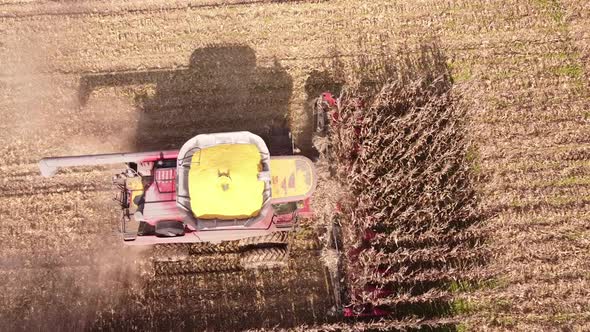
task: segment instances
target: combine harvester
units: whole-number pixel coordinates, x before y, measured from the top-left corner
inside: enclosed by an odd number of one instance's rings
[[[151,246],[154,254],[154,269],[156,274],[183,274],[237,270],[247,268],[287,266],[289,234],[297,225],[298,217],[310,218],[312,214],[310,203],[317,179],[313,162],[308,158],[294,154],[294,146],[289,131],[271,129],[269,137],[270,150],[262,138],[249,132],[230,132],[198,135],[186,142],[179,151],[161,151],[44,158],[39,163],[42,176],[51,177],[62,167],[89,166],[125,163],[127,168],[113,178],[113,182],[120,191],[116,198],[122,208],[121,237],[125,244]],[[343,290],[340,285],[342,277],[340,268],[329,272],[335,307],[343,316],[360,318],[381,317],[388,315],[389,311],[367,305],[342,307]],[[329,93],[324,93],[314,102],[314,136],[325,137],[330,126],[337,125],[341,120],[336,107],[338,101]],[[328,247],[339,252],[339,227],[334,227]],[[389,296],[382,290],[367,290],[377,298]],[[304,249],[316,249],[316,238],[303,244]],[[350,257],[358,255],[362,248],[355,248],[348,253]],[[323,152],[330,146],[316,147]]]
[[[312,161],[305,157],[293,154],[293,144],[289,133],[284,131],[274,135],[271,130],[269,147],[274,143],[283,156],[271,156],[265,141],[260,137],[249,132],[230,132],[198,135],[186,142],[179,151],[164,151],[43,158],[39,163],[42,176],[54,176],[60,167],[86,166],[125,163],[127,169],[113,177],[113,182],[120,190],[116,198],[123,211],[120,232],[125,245],[151,245],[158,254],[154,265],[156,274],[173,274],[229,270],[251,266],[286,265],[288,232],[293,229],[299,217],[311,217],[310,198],[316,186],[316,175]]]

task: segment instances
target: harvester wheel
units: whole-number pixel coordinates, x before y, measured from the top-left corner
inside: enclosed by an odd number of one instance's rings
[[[271,246],[287,244],[288,242],[288,232],[284,232],[274,232],[266,235],[244,238],[239,240],[239,246],[241,249],[245,249],[249,248],[267,246]]]
[[[189,250],[190,255],[214,254],[217,253],[232,253],[240,251],[239,241],[226,241],[217,244],[207,243],[208,242],[195,243],[191,244]]]
[[[156,275],[174,275],[181,274],[204,273],[228,271],[235,271],[241,269],[240,262],[240,257],[236,254],[225,254],[221,255],[201,256],[197,257],[191,256],[190,258],[178,260],[162,260],[154,262],[154,271]]]
[[[288,262],[288,253],[286,248],[274,247],[268,248],[257,248],[249,250],[243,253],[241,257],[241,264],[243,268],[247,269],[270,268],[282,267],[286,267]]]
[[[189,244],[185,243],[172,243],[168,244],[157,244],[153,246],[152,245],[151,256],[160,259],[177,259],[182,258],[188,256],[189,252]]]

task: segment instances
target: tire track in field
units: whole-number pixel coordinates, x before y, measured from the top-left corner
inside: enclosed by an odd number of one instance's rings
[[[87,1],[88,4],[83,3],[74,5],[33,5],[32,8],[20,9],[25,4],[21,2],[19,7],[15,7],[16,12],[12,13],[5,9],[0,12],[0,18],[19,18],[36,17],[59,16],[67,16],[71,17],[91,15],[96,16],[111,16],[121,14],[138,14],[154,12],[166,12],[190,9],[208,9],[222,7],[234,7],[249,6],[278,3],[313,3],[329,1],[329,0],[251,0],[208,0],[210,1],[192,2],[194,1],[182,2],[177,5],[157,4],[145,6],[141,0],[134,5],[123,7],[117,7],[111,2],[104,4]],[[40,10],[39,7],[46,7]]]
[[[114,255],[116,253],[112,250],[108,250],[102,249],[79,249],[66,252],[44,252],[24,257],[12,255],[6,255],[0,256],[0,271],[16,271],[24,269],[57,269],[71,267],[78,267],[91,266],[99,264],[109,264],[108,262],[103,262],[97,254],[99,252],[106,254]],[[111,262],[112,265],[117,263]]]
[[[33,171],[25,171],[19,174],[5,177],[1,179],[2,186],[0,186],[0,198],[7,197],[12,197],[42,195],[57,194],[66,193],[74,191],[83,192],[103,192],[114,191],[115,187],[106,178],[105,173],[79,173],[74,176],[60,176],[50,179],[44,178],[39,175],[32,175]]]

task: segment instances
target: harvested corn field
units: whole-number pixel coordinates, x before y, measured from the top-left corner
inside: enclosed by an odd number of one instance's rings
[[[4,1],[0,1],[0,270],[0,327],[4,330],[56,329],[231,330],[264,328],[382,330],[432,326],[460,330],[586,330],[590,327],[589,284],[590,89],[590,3],[570,0],[434,1],[188,1]],[[331,173],[319,157],[319,185],[314,197],[317,225],[330,226],[336,213],[347,245],[354,247],[371,221],[385,256],[372,249],[360,251],[361,261],[344,254],[340,263],[326,250],[295,250],[281,267],[248,269],[230,262],[223,271],[169,275],[156,274],[148,251],[128,249],[113,234],[121,218],[109,180],[118,168],[102,167],[66,169],[50,180],[40,177],[36,162],[46,156],[176,149],[197,133],[245,130],[262,135],[270,125],[288,125],[302,153],[313,156],[313,100],[326,90],[342,96],[341,114],[357,109],[365,113],[358,138],[351,127],[345,140],[325,144],[345,144],[358,153],[346,176]],[[337,288],[345,290],[344,302],[360,313],[368,303],[387,310],[380,320],[344,318]],[[442,75],[445,88],[440,94],[411,83],[431,82]],[[407,96],[404,111],[391,113],[395,98],[401,90]],[[380,283],[370,283],[376,272],[390,280],[386,297]],[[437,54],[438,66],[420,65],[423,54]],[[331,271],[340,264],[345,284],[337,286]],[[425,95],[434,96],[427,108],[415,99]],[[352,103],[358,96],[368,102],[361,107]],[[336,192],[348,185],[362,191]],[[417,136],[425,131],[432,130],[432,138]],[[386,185],[388,190],[369,190],[376,185]],[[387,144],[372,143],[380,135]],[[320,245],[330,242],[323,233]],[[423,291],[409,294],[406,287]],[[352,193],[363,201],[349,200]]]

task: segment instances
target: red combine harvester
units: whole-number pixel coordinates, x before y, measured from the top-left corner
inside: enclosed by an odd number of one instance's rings
[[[186,142],[180,150],[43,158],[39,163],[42,176],[51,177],[62,167],[89,166],[125,163],[126,169],[112,179],[119,191],[117,198],[123,211],[120,233],[126,245],[154,245],[174,250],[154,261],[156,274],[211,272],[248,267],[275,266],[286,262],[286,235],[297,223],[298,217],[312,217],[310,202],[317,180],[313,162],[308,158],[294,154],[293,143],[289,131],[271,130],[269,137],[270,150],[262,138],[249,132],[230,132],[198,135]],[[314,132],[316,136],[326,137],[330,126],[337,126],[341,121],[337,108],[338,100],[326,91],[314,103]],[[342,308],[341,271],[330,271],[336,306],[343,316],[353,318],[382,317],[390,312],[368,305]],[[339,237],[335,228],[331,247],[340,252]],[[203,247],[199,244],[220,244],[233,244],[220,248]],[[209,257],[211,253],[227,253],[224,257]],[[388,296],[380,292],[374,292],[377,297]],[[352,255],[363,248],[358,248],[347,254]]]
[[[143,245],[166,243],[192,243],[203,242],[216,243],[254,237],[260,238],[278,232],[290,230],[299,216],[311,216],[310,199],[316,185],[316,178],[313,162],[304,156],[293,155],[292,142],[288,133],[290,147],[282,150],[285,156],[271,156],[266,144],[262,138],[249,132],[230,132],[198,135],[186,142],[179,151],[159,151],[139,153],[126,153],[44,158],[39,163],[41,172],[45,177],[53,176],[60,167],[85,166],[124,163],[128,166],[124,171],[113,178],[113,182],[121,190],[117,197],[124,212],[121,227],[122,237],[126,244]],[[278,135],[273,138],[285,141],[285,135]]]

